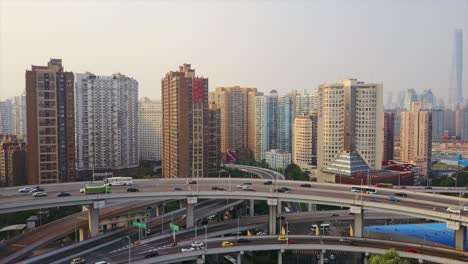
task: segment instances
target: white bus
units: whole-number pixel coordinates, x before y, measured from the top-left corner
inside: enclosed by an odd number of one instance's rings
[[[112,177],[104,179],[104,184],[107,186],[124,186],[133,185],[133,178],[131,177]]]
[[[376,189],[371,187],[367,187],[353,186],[351,189],[352,192],[358,193],[375,194],[377,193]]]
[[[327,231],[331,230],[330,229],[330,225],[328,224],[322,224],[321,223],[320,228],[322,232]],[[315,224],[311,226],[311,230],[312,232],[316,232],[316,230],[318,226],[318,225]]]

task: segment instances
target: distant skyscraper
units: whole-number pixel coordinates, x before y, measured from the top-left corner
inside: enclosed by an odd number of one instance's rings
[[[404,101],[404,108],[407,110],[411,109],[411,107],[412,103],[418,101],[418,97],[416,91],[413,89],[407,89],[405,94]]]
[[[293,91],[287,94],[287,95],[292,97],[295,110],[294,117],[299,117],[304,115],[308,115],[311,112],[313,112],[314,102],[314,98],[312,94],[309,94],[305,91],[301,93],[300,93],[295,90],[293,90]]]
[[[299,166],[304,169],[310,169],[310,167],[317,164],[317,113],[311,113],[313,114],[296,117],[294,121],[293,155],[293,162]]]
[[[150,100],[149,98],[145,97],[140,100],[139,105],[139,134],[140,156],[140,160],[162,160],[162,106],[161,101]]]
[[[462,108],[458,108],[456,111],[456,136],[463,141],[468,141],[468,106],[466,106]]]
[[[429,90],[424,90],[420,96],[420,101],[422,102],[422,106],[425,110],[434,108],[436,105],[436,99],[431,89],[427,89]]]
[[[269,94],[266,98],[266,114],[267,130],[266,130],[268,135],[266,139],[267,145],[267,150],[273,149],[277,149],[278,147],[278,94],[276,90],[271,90]]]
[[[0,101],[0,134],[5,135],[13,135],[14,133],[14,126],[13,109],[13,105],[11,100],[7,100],[3,101]]]
[[[396,108],[404,108],[405,92],[406,91],[399,91],[396,99],[397,100],[396,103]]]
[[[445,117],[446,115],[445,110],[441,109],[433,109],[431,110],[432,120],[432,141],[435,142],[440,142],[444,141],[444,132],[446,128],[445,121]]]
[[[402,112],[401,118],[400,157],[401,161],[416,164],[419,166],[424,165],[421,169],[421,174],[425,176],[429,175],[431,168],[432,129],[432,117],[431,112],[422,110],[422,104],[418,102],[412,104],[412,110],[407,112]]]
[[[221,153],[225,156],[228,150],[235,151],[238,157],[242,159],[253,157],[253,150],[254,140],[252,137],[255,124],[255,110],[250,108],[255,107],[255,97],[257,93],[256,88],[245,88],[237,86],[232,87],[217,87],[215,92],[210,92],[210,100],[215,103],[217,108],[220,109],[221,115]]]
[[[383,105],[382,84],[363,83],[354,79],[349,79],[333,84],[324,84],[319,87],[320,96],[318,118],[318,146],[317,150],[318,162],[318,169],[327,173],[351,176],[358,172],[366,172],[370,169],[380,169],[383,156]]]
[[[118,74],[107,76],[98,76],[91,73],[76,74],[76,120],[77,156],[77,170],[82,171],[121,169],[139,166],[138,113],[138,82],[134,79]]]
[[[210,167],[217,162],[209,161],[208,154],[210,150],[210,134],[208,96],[208,78],[195,77],[195,70],[191,68],[191,64],[185,64],[179,67],[179,71],[169,71],[162,80],[163,128],[163,177],[167,178],[174,177],[202,177],[207,176]]]
[[[26,96],[24,91],[22,95],[13,97],[13,107],[14,129],[14,133],[20,141],[21,140],[26,141],[27,139],[26,113]]]
[[[394,113],[390,112],[385,112],[384,115],[384,152],[383,161],[393,160],[394,158],[394,118]]]
[[[65,72],[62,63],[61,59],[51,59],[47,66],[32,66],[31,70],[26,71],[26,96],[28,139],[27,153],[28,159],[28,184],[46,184],[70,181],[75,180],[75,124],[74,91],[74,77],[72,72]]]
[[[463,101],[463,95],[462,90],[463,78],[463,31],[460,29],[456,29],[454,33],[454,45],[452,62],[451,83],[449,101],[449,105],[454,109],[457,105],[461,105]]]
[[[391,91],[387,91],[389,92],[386,92],[385,105],[385,109],[391,109],[393,106],[393,93]]]

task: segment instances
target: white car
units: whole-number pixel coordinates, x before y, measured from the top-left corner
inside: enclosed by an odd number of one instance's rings
[[[85,188],[80,188],[80,193],[85,193]]]
[[[183,248],[182,247],[181,252],[190,252],[195,250],[195,248],[193,247],[189,247],[185,248]]]
[[[204,243],[195,241],[193,242],[192,242],[191,246],[195,248],[199,248],[204,246]]]
[[[468,212],[468,206],[464,206],[463,210],[464,212]]]
[[[446,211],[446,212],[451,213],[458,213],[459,215],[460,211],[460,210],[456,208],[450,207],[448,207]]]
[[[242,189],[246,187],[247,187],[247,185],[241,184],[240,184],[235,187],[240,188]]]
[[[19,193],[28,193],[35,188],[29,187],[25,187],[18,190]]]

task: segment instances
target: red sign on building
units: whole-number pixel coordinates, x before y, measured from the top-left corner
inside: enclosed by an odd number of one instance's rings
[[[203,104],[204,94],[204,79],[202,78],[194,78],[193,80],[193,84],[192,97],[193,103],[198,104]]]

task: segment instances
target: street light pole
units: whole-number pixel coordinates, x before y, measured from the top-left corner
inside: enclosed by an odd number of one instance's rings
[[[205,251],[209,250],[208,249],[207,236],[207,227],[208,226],[204,225],[205,231]]]
[[[125,236],[128,240],[129,241],[128,248],[128,263],[130,264],[131,262],[131,238],[129,236]]]
[[[163,228],[164,224],[164,215],[165,211],[164,213],[165,207],[164,202],[163,200],[162,207],[162,213],[161,228],[161,235],[163,234],[164,230]]]
[[[240,216],[238,215],[237,221],[238,219],[237,224],[237,238],[239,236],[240,230]]]
[[[195,219],[195,240],[197,240],[197,220],[199,219]]]

